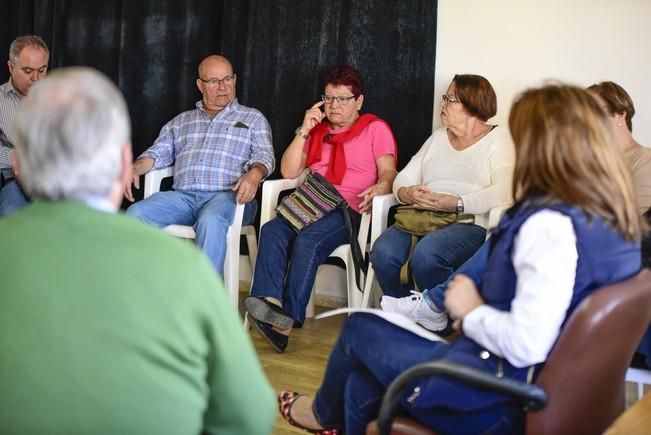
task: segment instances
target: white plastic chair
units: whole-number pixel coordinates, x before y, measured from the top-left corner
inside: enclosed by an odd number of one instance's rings
[[[371,239],[369,253],[372,249],[373,245],[377,239],[388,227],[388,222],[389,212],[392,207],[399,204],[394,194],[378,196],[374,198],[373,207],[373,215],[371,225]],[[369,262],[363,295],[362,308],[368,308],[371,300],[371,297],[379,286],[375,274],[372,263]],[[489,212],[489,219],[488,228],[496,227],[503,214],[511,205],[493,207]],[[487,239],[490,234],[487,231]]]
[[[260,227],[276,216],[275,209],[278,203],[280,193],[284,191],[293,189],[302,184],[308,172],[304,171],[299,177],[292,179],[288,179],[268,180],[263,184],[261,206],[261,214]],[[329,256],[338,258],[344,261],[346,267],[348,307],[360,307],[362,304],[362,290],[357,287],[355,276],[355,271],[350,244],[345,244],[336,248]],[[363,253],[364,253],[368,238],[371,216],[363,213],[358,234],[358,241]],[[314,286],[306,311],[306,317],[314,317]],[[364,271],[362,271],[360,285],[364,286]]]
[[[252,271],[255,267],[255,261],[257,254],[257,242],[255,229],[252,225],[242,226],[244,204],[237,204],[232,224],[229,226],[226,238],[227,249],[224,264],[224,285],[231,299],[233,305],[236,310],[238,309],[239,295],[239,268],[240,246],[240,236],[243,235],[246,237]],[[173,177],[173,166],[161,169],[149,171],[145,176],[144,185],[144,199],[161,190],[160,189],[162,180],[169,177]],[[169,225],[163,229],[168,233],[177,237],[188,239],[195,239],[195,232],[191,226],[179,225]]]
[[[637,388],[637,400],[640,400],[644,394],[644,385],[651,385],[651,370],[646,369],[629,367],[626,372],[625,381],[635,383]]]

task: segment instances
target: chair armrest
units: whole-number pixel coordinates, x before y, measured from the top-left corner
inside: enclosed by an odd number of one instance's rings
[[[308,171],[304,170],[297,178],[291,179],[286,179],[268,180],[263,183],[261,204],[260,211],[260,227],[275,216],[275,209],[278,203],[278,198],[281,192],[295,188],[301,185],[307,176]]]
[[[390,194],[378,195],[373,198],[371,224],[371,248],[375,241],[386,229],[388,225],[388,214],[391,207],[398,204],[398,202],[393,193],[388,193]]]
[[[381,435],[389,434],[392,421],[397,414],[400,407],[400,400],[405,390],[418,378],[426,376],[444,376],[448,379],[453,379],[481,389],[486,389],[513,396],[514,400],[520,402],[530,410],[534,411],[544,408],[548,400],[545,392],[539,386],[498,377],[474,368],[454,364],[448,361],[441,360],[416,365],[407,370],[397,377],[389,386],[383,398],[378,418],[378,424]]]
[[[494,228],[498,225],[501,218],[505,211],[509,209],[513,205],[511,204],[507,205],[503,205],[492,208],[489,212],[488,229]]]
[[[173,166],[160,169],[155,169],[151,170],[145,174],[144,185],[144,199],[152,195],[152,194],[160,191],[160,187],[162,180],[169,177],[173,177],[173,173],[174,169]]]

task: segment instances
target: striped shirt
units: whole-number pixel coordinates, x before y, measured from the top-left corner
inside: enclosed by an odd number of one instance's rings
[[[13,144],[13,122],[18,105],[21,100],[21,97],[14,88],[10,78],[6,83],[0,86],[0,130],[7,137],[9,144],[4,140],[0,140],[0,168],[5,177],[13,177],[12,165]]]
[[[181,113],[165,125],[153,145],[140,156],[154,158],[154,170],[174,165],[174,189],[196,191],[222,191],[231,189],[242,175],[248,171],[253,163],[265,165],[268,175],[273,171],[275,162],[272,140],[271,129],[266,119],[258,110],[240,105],[236,98],[211,120],[204,110],[202,101],[196,102],[196,109]]]

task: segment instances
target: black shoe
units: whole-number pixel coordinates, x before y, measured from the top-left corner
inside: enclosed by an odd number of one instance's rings
[[[291,328],[294,324],[294,319],[286,313],[283,309],[261,297],[253,296],[249,296],[244,301],[245,308],[251,317],[260,321],[271,325],[279,329],[283,330]]]
[[[284,352],[288,344],[288,336],[282,334],[274,330],[273,330],[272,326],[267,323],[262,322],[250,316],[251,323],[258,331],[274,348],[277,352],[282,353]]]

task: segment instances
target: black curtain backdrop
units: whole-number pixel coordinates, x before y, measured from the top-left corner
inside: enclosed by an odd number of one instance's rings
[[[318,100],[322,92],[321,79],[326,69],[333,64],[346,63],[359,69],[365,80],[364,112],[372,112],[385,119],[393,129],[399,148],[399,167],[403,167],[432,131],[437,2],[433,0],[116,0],[6,0],[1,2],[0,36],[0,58],[7,60],[9,44],[18,35],[34,33],[43,37],[51,51],[50,69],[74,65],[92,66],[107,74],[121,89],[128,103],[132,122],[135,157],[150,146],[163,124],[182,111],[191,109],[200,96],[195,85],[198,63],[208,54],[221,53],[231,59],[238,77],[237,94],[241,103],[262,110],[272,126],[275,152],[278,159],[292,138],[294,129],[301,123],[304,111]],[[2,84],[8,79],[8,69],[2,66],[0,74]]]

